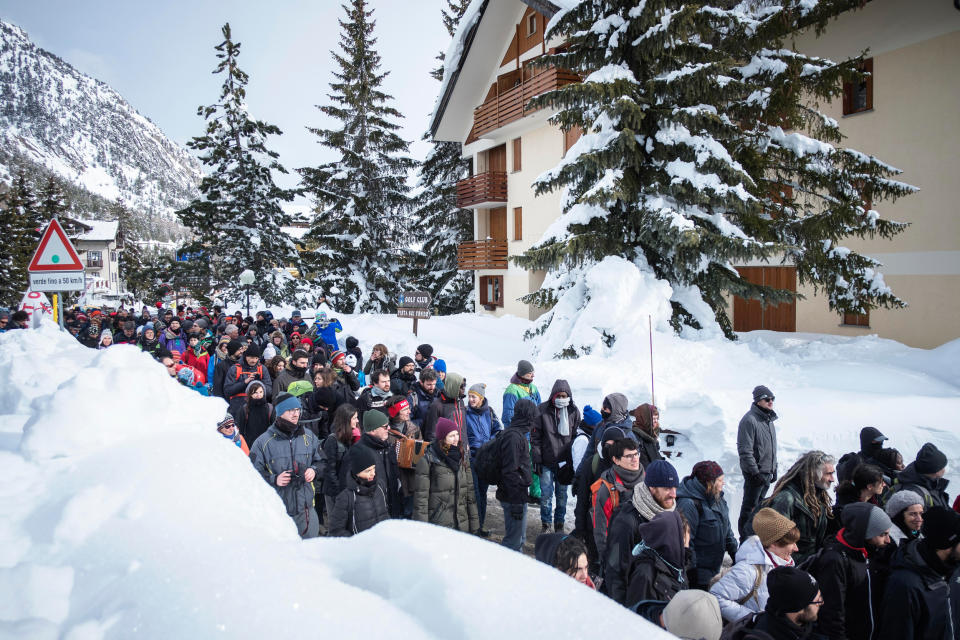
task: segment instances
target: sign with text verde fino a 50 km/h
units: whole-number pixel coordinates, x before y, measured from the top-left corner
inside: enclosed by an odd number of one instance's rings
[[[58,292],[84,290],[84,270],[79,256],[66,235],[62,227],[56,219],[52,219],[45,230],[37,249],[28,266],[30,289],[43,292],[49,291]]]

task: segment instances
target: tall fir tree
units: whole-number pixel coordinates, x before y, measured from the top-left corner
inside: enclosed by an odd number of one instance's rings
[[[307,277],[319,286],[324,297],[340,311],[365,312],[386,312],[395,308],[397,292],[409,284],[406,280],[411,264],[407,175],[417,164],[408,155],[408,144],[396,133],[401,115],[391,104],[393,98],[380,89],[387,72],[380,73],[381,58],[375,49],[373,10],[367,8],[367,0],[351,0],[344,8],[347,18],[341,21],[340,52],[330,52],[340,71],[335,71],[328,104],[318,106],[321,113],[343,124],[329,129],[310,128],[322,145],[336,152],[339,159],[316,167],[300,169],[303,190],[315,201],[315,214],[310,230],[304,239]]]
[[[418,193],[414,200],[414,236],[424,242],[417,259],[416,287],[431,292],[436,307],[443,314],[471,311],[474,305],[473,294],[474,276],[472,271],[459,271],[457,264],[457,245],[473,239],[473,211],[457,207],[456,183],[468,175],[470,162],[462,157],[461,144],[456,142],[435,142],[419,170]],[[468,0],[447,0],[447,7],[441,11],[443,23],[449,35],[453,37],[462,16],[469,4]],[[442,65],[431,71],[431,76],[438,81],[443,79],[443,52],[438,57]],[[428,132],[423,139],[431,139]]]
[[[581,3],[557,18],[551,34],[565,37],[570,49],[544,61],[578,72],[585,80],[542,96],[536,102],[560,109],[553,121],[565,130],[577,127],[585,132],[560,163],[536,182],[537,193],[563,189],[563,215],[538,244],[516,260],[522,267],[549,271],[542,288],[525,299],[549,309],[570,292],[565,304],[544,315],[540,331],[547,330],[561,308],[566,315],[589,304],[590,291],[575,290],[587,270],[610,256],[621,256],[673,286],[671,324],[677,332],[717,322],[728,337],[735,338],[724,306],[730,294],[774,304],[794,298],[793,292],[749,283],[732,266],[758,260],[775,264],[784,259],[795,265],[799,282],[825,294],[832,310],[847,312],[904,305],[885,284],[876,261],[838,245],[844,237],[892,237],[905,225],[885,220],[867,204],[908,194],[913,188],[890,178],[899,171],[871,157],[842,147],[838,123],[818,110],[817,103],[838,97],[843,79],[857,78],[860,57],[836,63],[792,51],[783,43],[800,28],[823,29],[830,18],[861,5],[860,0],[787,0],[777,3],[662,0],[597,0]],[[565,355],[578,354],[578,345],[568,344]]]
[[[136,296],[144,294],[143,253],[137,241],[139,239],[133,227],[133,219],[132,212],[122,203],[118,202],[112,208],[111,213],[118,223],[116,242],[118,253],[118,266],[119,278],[125,288]]]
[[[267,137],[283,133],[275,126],[250,117],[245,100],[249,77],[237,64],[241,43],[233,41],[229,24],[222,26],[223,41],[215,47],[219,62],[213,73],[223,75],[223,83],[217,103],[198,108],[198,114],[208,122],[205,135],[193,138],[186,146],[200,152],[199,160],[210,170],[200,183],[201,198],[176,213],[180,219],[195,235],[187,249],[194,253],[203,253],[206,259],[194,261],[193,267],[198,271],[210,270],[213,285],[222,291],[226,298],[238,299],[245,290],[238,281],[239,274],[248,268],[254,272],[255,281],[250,290],[270,305],[292,300],[293,282],[281,269],[299,264],[295,243],[283,229],[291,220],[280,204],[293,200],[293,192],[279,187],[274,181],[273,172],[287,173],[279,162],[277,153],[267,148]]]

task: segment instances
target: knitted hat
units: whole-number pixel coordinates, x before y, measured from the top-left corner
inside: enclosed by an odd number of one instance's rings
[[[915,492],[910,490],[901,490],[892,494],[887,501],[885,508],[886,513],[892,518],[906,509],[914,505],[924,505],[923,498]]]
[[[349,352],[344,358],[344,363],[352,368],[357,368],[357,359],[355,355]]]
[[[472,394],[477,396],[482,399],[486,398],[485,397],[486,391],[486,387],[485,383],[477,383],[469,387],[468,394]]]
[[[590,426],[595,426],[601,422],[602,422],[602,415],[589,405],[585,405],[583,412],[583,422]]]
[[[762,398],[774,398],[774,394],[770,390],[769,388],[763,385],[758,385],[753,390],[753,398],[754,402],[758,401]]]
[[[398,368],[402,369],[404,367],[409,364],[414,364],[414,360],[408,356],[402,356],[399,360],[398,364]]]
[[[290,410],[301,409],[302,407],[299,399],[291,394],[284,392],[285,393],[280,393],[274,401],[274,407],[277,416],[281,416],[285,412]]]
[[[357,446],[351,448],[349,452],[350,464],[350,469],[353,476],[355,476],[372,466],[376,466],[376,455],[372,450],[365,446]]]
[[[347,349],[351,349],[356,348],[359,344],[358,339],[352,336],[346,338],[345,344]]]
[[[261,354],[259,346],[255,343],[252,342],[247,345],[246,351],[244,353],[244,357],[254,357],[259,358]]]
[[[696,463],[690,473],[705,486],[725,474],[719,464],[710,460],[706,460]]]
[[[889,516],[880,508],[872,504],[868,522],[865,533],[865,538],[868,539],[881,535],[891,529],[893,524]]]
[[[387,426],[389,421],[386,415],[377,409],[371,409],[364,412],[363,419],[363,429],[364,433],[370,432],[382,427]]]
[[[439,359],[434,362],[433,366],[434,370],[438,372],[442,372],[447,373],[447,366],[444,360]]]
[[[451,420],[442,417],[437,419],[436,428],[436,441],[441,442],[452,432],[457,431],[457,425]]]
[[[949,549],[960,543],[960,514],[946,507],[936,506],[927,510],[923,516],[923,523],[921,527],[921,532],[924,538],[937,550]]]
[[[155,328],[154,323],[152,322],[146,322],[144,326],[144,330],[154,330]],[[77,318],[79,321],[82,315],[83,314],[78,314]]]
[[[795,523],[770,507],[766,507],[759,510],[754,516],[752,523],[753,531],[759,538],[763,547],[765,548],[781,539],[790,531],[797,526]]]
[[[301,311],[298,309],[294,309],[291,315],[291,318],[300,318],[302,315]]]
[[[532,364],[528,361],[524,360],[519,360],[517,367],[517,372],[516,372],[519,377],[522,377],[534,372],[534,368]]]
[[[841,519],[844,530],[844,538],[855,547],[862,547],[868,539],[882,534],[893,526],[887,514],[880,508],[867,502],[856,502],[846,505],[843,509]]]
[[[708,592],[694,589],[687,589],[679,592],[672,598],[662,612],[663,622],[666,630],[679,638],[687,640],[719,640],[723,626],[723,622],[717,598]]]
[[[227,428],[231,428],[235,427],[235,420],[232,415],[228,413],[217,425],[217,430]]]
[[[410,405],[406,399],[401,399],[394,404],[389,406],[387,409],[390,418],[396,418],[404,409],[409,409]],[[440,418],[441,421],[444,418]]]
[[[767,582],[769,597],[766,606],[767,611],[774,614],[793,613],[801,611],[813,602],[819,590],[819,584],[808,572],[792,567],[781,566],[774,569],[767,575]]]
[[[921,474],[935,474],[947,466],[947,458],[936,446],[928,442],[922,446],[917,455],[914,465],[917,472]]]
[[[678,474],[676,470],[670,463],[665,460],[657,460],[652,462],[647,466],[644,481],[647,487],[674,488],[678,487],[679,483]]]
[[[287,389],[287,392],[298,398],[303,395],[310,392],[314,389],[313,385],[309,382],[304,380],[297,380],[290,384]]]
[[[420,355],[425,359],[429,359],[432,355],[435,349],[429,344],[422,344],[417,347],[416,351],[420,353]]]
[[[332,353],[330,359],[331,364],[336,365],[338,361],[346,357],[346,352],[338,350]]]
[[[230,340],[227,346],[227,352],[229,356],[234,356],[244,346],[243,343],[238,340]]]

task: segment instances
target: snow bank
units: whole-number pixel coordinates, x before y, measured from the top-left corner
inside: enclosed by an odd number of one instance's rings
[[[202,397],[170,380],[163,368],[132,347],[117,346],[104,351],[88,350],[47,322],[41,329],[0,334],[0,462],[4,469],[0,503],[0,637],[67,638],[274,637],[278,632],[309,637],[491,638],[495,633],[528,638],[610,635],[630,625],[651,638],[666,637],[633,614],[544,565],[480,539],[423,524],[390,521],[354,539],[300,541],[275,492],[263,482],[242,453],[216,433],[214,425],[226,410],[223,400]],[[507,362],[517,344],[503,340],[505,332],[513,335],[520,324],[512,320],[492,322],[465,316],[439,322],[458,340],[444,341],[440,349],[463,365],[478,343],[461,342],[472,324],[471,339],[500,342],[487,355]],[[376,327],[401,332],[386,316],[361,316],[356,323],[373,340]],[[403,340],[404,353],[417,340]]]

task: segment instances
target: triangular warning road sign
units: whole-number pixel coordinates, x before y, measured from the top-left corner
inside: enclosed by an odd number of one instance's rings
[[[84,268],[76,251],[72,245],[58,221],[54,218],[50,222],[47,227],[28,267],[28,271],[45,272],[82,271]]]

